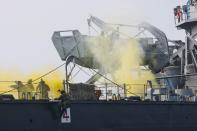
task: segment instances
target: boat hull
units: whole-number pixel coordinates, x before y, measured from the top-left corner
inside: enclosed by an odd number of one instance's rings
[[[159,131],[175,131],[177,130],[182,131],[197,130],[197,103],[191,102],[140,102],[118,101],[74,101],[70,102],[69,107],[70,110],[69,119],[66,123],[62,122],[62,108],[60,108],[61,103],[59,101],[55,102],[45,101],[9,101],[5,102],[0,102],[0,130],[21,130],[41,131],[45,130],[50,131],[112,131],[142,131],[146,130]]]

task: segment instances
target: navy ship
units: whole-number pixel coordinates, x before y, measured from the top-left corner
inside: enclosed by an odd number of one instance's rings
[[[140,131],[149,130],[156,131],[173,131],[178,130],[180,131],[197,130],[197,111],[196,95],[197,91],[196,87],[197,67],[196,57],[197,53],[196,51],[197,45],[196,39],[197,23],[197,0],[189,0],[186,5],[174,7],[174,18],[177,29],[184,29],[186,33],[185,41],[177,40],[170,40],[166,37],[165,33],[156,27],[148,23],[144,22],[136,25],[110,24],[105,22],[94,16],[90,16],[87,21],[90,28],[96,29],[92,25],[99,27],[100,31],[99,35],[95,36],[87,35],[83,35],[77,30],[55,31],[52,36],[52,40],[56,49],[59,54],[60,58],[64,61],[66,78],[63,84],[65,89],[61,91],[61,96],[55,99],[38,99],[32,96],[31,100],[27,99],[16,99],[11,95],[7,95],[1,94],[0,101],[0,121],[1,123],[0,130],[17,130],[42,131],[44,130],[53,131],[129,131],[133,130]],[[143,55],[143,62],[140,62],[140,70],[147,70],[152,72],[156,78],[147,80],[142,84],[134,84],[143,90],[139,93],[130,89],[131,83],[119,83],[105,74],[112,74],[113,70],[106,69],[104,64],[99,61],[97,56],[93,54],[88,44],[94,44],[91,40],[98,40],[104,44],[108,43],[112,47],[119,41],[124,41],[129,39],[135,39],[142,50],[138,55]],[[85,83],[72,83],[70,79],[72,72],[77,65],[80,69],[84,68],[92,70],[94,73]],[[126,35],[120,31],[122,27],[128,27],[140,29],[137,35],[131,36]],[[98,85],[98,80],[102,78],[107,81]],[[141,37],[146,32],[150,33],[150,37]],[[69,70],[68,65],[72,63],[73,67]],[[109,52],[113,51],[110,47]],[[115,66],[120,64],[109,65]],[[127,38],[121,36],[126,36]]]

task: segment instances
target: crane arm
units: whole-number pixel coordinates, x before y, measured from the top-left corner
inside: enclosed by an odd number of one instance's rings
[[[91,27],[91,23],[93,23],[103,31],[105,32],[114,31],[115,29],[108,24],[103,21],[100,19],[94,16],[89,16],[91,17],[87,19],[89,27],[90,25]]]

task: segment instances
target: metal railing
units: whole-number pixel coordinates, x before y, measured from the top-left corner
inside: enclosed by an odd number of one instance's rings
[[[113,100],[113,98],[114,96],[117,100],[122,99],[129,98],[127,97],[134,96],[139,96],[142,98],[140,99],[145,99],[145,97],[147,93],[147,89],[150,88],[149,85],[145,84],[122,84],[119,86],[114,85],[110,83],[106,83],[104,84],[97,84],[95,89],[97,90],[101,90],[101,93],[100,100]],[[161,88],[161,85],[152,85],[152,88]]]

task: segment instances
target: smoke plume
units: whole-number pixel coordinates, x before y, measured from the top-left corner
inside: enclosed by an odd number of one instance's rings
[[[141,49],[140,44],[135,39],[119,40],[113,42],[108,38],[99,36],[101,37],[91,38],[90,38],[87,43],[88,43],[88,47],[93,56],[96,60],[101,66],[101,68],[111,75],[111,78],[117,83],[121,85],[124,84],[128,84],[127,89],[130,92],[132,92],[139,95],[142,95],[144,88],[144,84],[146,84],[147,80],[154,79],[154,75],[152,74],[150,70],[143,70],[141,66],[140,66],[143,62],[143,49]],[[127,94],[130,95],[132,94]]]
[[[50,70],[52,68],[46,67],[44,69],[40,70],[32,71],[32,73],[29,73],[27,74],[23,72],[18,70],[19,69],[7,69],[1,68],[0,83],[0,94],[9,91],[7,90],[12,90],[12,91],[5,94],[13,94],[16,99],[18,98],[18,94],[17,90],[13,90],[11,89],[15,89],[10,86],[17,84],[13,81],[22,81],[24,85],[30,79],[34,80],[35,79],[41,76]],[[62,73],[60,71],[56,71],[42,78],[46,83],[48,85],[49,85],[50,90],[49,95],[50,98],[55,98],[59,96],[60,94],[61,93],[57,90],[61,90],[63,86],[62,81],[64,77]],[[33,82],[34,88],[34,92],[36,92],[36,88],[39,82],[39,80]]]

